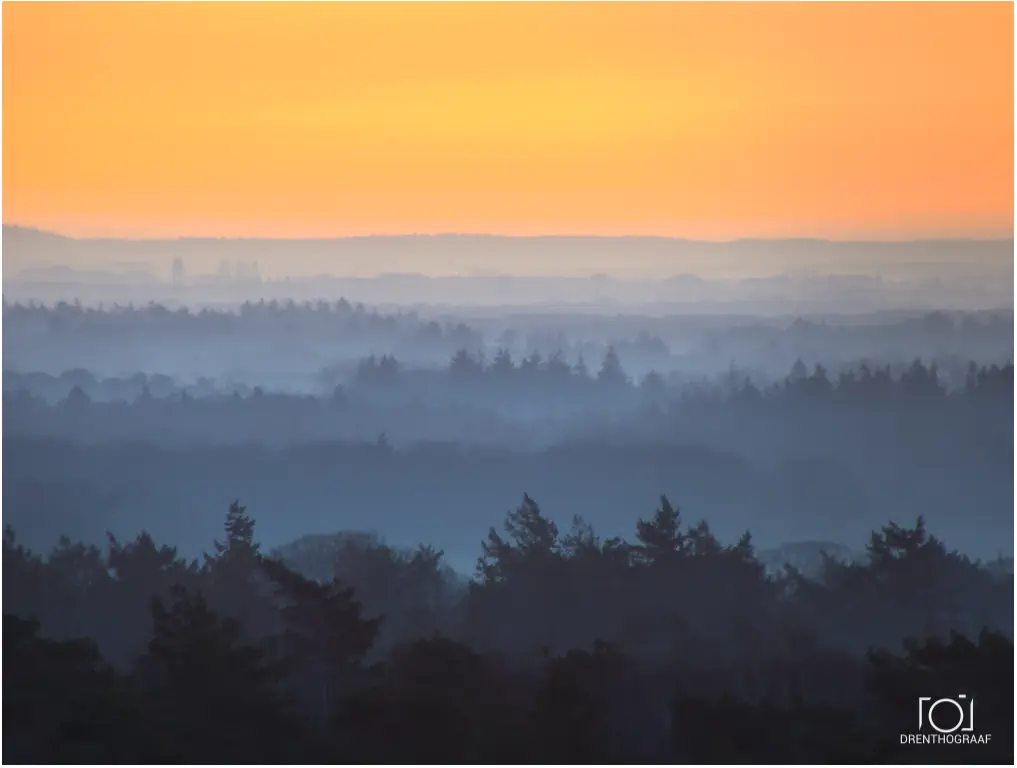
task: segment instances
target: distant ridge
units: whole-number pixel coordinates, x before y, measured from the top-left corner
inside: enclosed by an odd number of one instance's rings
[[[340,277],[371,277],[386,274],[417,274],[435,276],[491,274],[540,277],[601,275],[625,279],[667,279],[679,274],[711,279],[768,277],[785,273],[846,274],[878,276],[890,279],[955,279],[960,273],[977,280],[1013,280],[1013,239],[981,239],[886,241],[839,241],[816,239],[747,239],[722,242],[647,236],[520,236],[477,234],[387,235],[321,239],[205,238],[151,239],[77,238],[15,225],[3,225],[3,263],[9,278],[27,269],[63,266],[91,270],[106,270],[120,262],[144,263],[153,274],[168,275],[174,258],[184,261],[188,274],[214,274],[222,262],[256,262],[265,278],[308,277],[324,274]]]
[[[808,237],[701,239],[656,235],[607,235],[581,234],[514,235],[493,233],[455,232],[354,235],[327,237],[207,237],[191,236],[167,237],[144,237],[76,236],[29,226],[4,223],[2,236],[20,236],[46,238],[81,243],[234,243],[325,243],[370,240],[409,240],[464,239],[526,241],[644,241],[717,246],[741,244],[775,244],[898,245],[959,243],[1014,243],[1014,237],[895,238],[887,239],[839,239]]]

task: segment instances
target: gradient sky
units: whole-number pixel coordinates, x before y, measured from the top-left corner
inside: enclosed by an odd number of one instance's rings
[[[648,234],[717,239],[783,236],[886,239],[939,236],[1013,236],[1013,7],[1011,3],[801,4],[169,4],[3,4],[3,221],[85,236],[334,236],[379,233],[486,232],[508,234]]]

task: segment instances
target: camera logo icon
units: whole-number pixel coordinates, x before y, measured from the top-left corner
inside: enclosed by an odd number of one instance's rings
[[[940,734],[951,734],[956,732],[969,733],[974,730],[974,699],[969,697],[965,694],[959,694],[954,698],[947,698],[919,697],[918,728],[920,733],[927,725]]]

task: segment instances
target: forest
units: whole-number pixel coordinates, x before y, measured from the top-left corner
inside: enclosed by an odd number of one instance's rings
[[[1014,765],[1015,337],[1013,147],[1013,4],[989,3],[249,3],[90,3],[4,5],[2,294],[0,301],[3,763],[37,765]]]
[[[348,301],[257,301],[197,307],[168,303],[93,305],[69,302],[50,304],[3,302],[4,371],[60,373],[84,368],[99,378],[120,378],[140,372],[173,377],[183,387],[208,388],[207,379],[226,389],[260,386],[268,390],[321,395],[353,376],[360,361],[371,356],[391,356],[408,368],[444,368],[458,351],[484,355],[489,363],[503,350],[519,363],[536,355],[546,361],[558,355],[572,367],[582,359],[594,372],[611,346],[628,374],[638,381],[651,372],[694,382],[736,365],[756,382],[770,384],[783,378],[798,359],[825,366],[832,376],[866,361],[871,368],[908,365],[917,358],[937,365],[940,376],[949,387],[964,386],[969,360],[983,367],[1011,361],[1014,345],[1012,309],[989,311],[875,311],[861,314],[769,315],[739,314],[739,305],[722,305],[711,311],[694,313],[682,308],[656,313],[580,307],[543,310],[531,307],[479,310],[450,306],[410,308],[368,306]]]
[[[994,570],[950,550],[918,520],[912,526],[890,523],[871,533],[862,562],[844,563],[826,555],[815,578],[786,565],[779,577],[766,574],[747,531],[732,544],[721,544],[705,522],[691,523],[665,496],[653,513],[635,521],[635,539],[602,538],[578,515],[564,532],[527,496],[482,543],[474,578],[465,584],[442,566],[442,553],[426,545],[404,552],[363,537],[320,538],[263,553],[254,519],[238,501],[227,510],[223,532],[200,559],[188,560],[145,533],[126,543],[109,534],[102,549],[64,539],[45,559],[20,545],[10,528],[4,535],[5,762],[394,763],[827,762],[1004,763],[1013,761],[1013,572]],[[905,744],[899,735],[914,732],[917,697],[968,695],[978,701],[977,739],[961,743]]]
[[[996,763],[1013,761],[1013,313],[954,313],[856,318],[472,316],[461,310],[429,315],[336,303],[250,302],[236,309],[5,304],[3,393],[4,661],[8,662],[5,761],[142,763],[833,762]],[[904,743],[918,731],[919,697],[970,697],[977,702],[974,738],[962,743]]]
[[[967,554],[992,559],[1012,528],[1013,366],[969,366],[965,386],[948,392],[934,367],[916,361],[894,376],[888,368],[848,370],[836,378],[798,362],[782,381],[764,387],[729,372],[711,382],[683,386],[652,375],[635,386],[610,350],[597,370],[577,370],[556,359],[515,363],[505,354],[484,365],[462,350],[440,371],[404,369],[392,356],[362,360],[353,379],[321,398],[290,393],[198,391],[177,388],[171,379],[140,375],[117,383],[119,399],[92,399],[98,389],[115,387],[79,371],[57,377],[14,374],[4,378],[4,502],[8,519],[32,547],[50,547],[61,532],[100,544],[101,528],[132,536],[145,527],[193,555],[215,531],[210,511],[241,486],[252,505],[289,511],[262,520],[267,541],[274,546],[304,534],[352,529],[381,530],[392,543],[409,546],[424,538],[443,548],[457,568],[469,568],[475,543],[491,520],[485,510],[510,505],[523,487],[538,493],[560,525],[576,507],[609,535],[622,535],[631,504],[651,504],[655,493],[676,493],[703,510],[724,537],[750,526],[768,548],[799,539],[852,543],[888,518],[923,515]],[[55,386],[71,388],[62,400],[52,397]]]

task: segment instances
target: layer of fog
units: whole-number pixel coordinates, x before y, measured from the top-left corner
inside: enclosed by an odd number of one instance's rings
[[[453,235],[280,241],[260,240],[75,240],[33,230],[4,226],[4,293],[7,300],[53,302],[76,298],[87,304],[160,303],[191,306],[236,305],[246,300],[347,300],[385,307],[435,308],[443,306],[499,312],[511,307],[533,311],[664,314],[679,312],[762,315],[823,312],[852,313],[897,309],[996,309],[1013,307],[1013,240],[976,240],[862,243],[797,240],[700,242],[661,238],[519,238]]]
[[[1012,553],[1012,398],[1000,394],[1013,377],[1013,242],[842,244],[808,242],[707,244],[641,239],[384,238],[311,243],[190,241],[146,243],[74,241],[4,228],[4,506],[26,540],[43,549],[60,533],[100,540],[106,526],[124,538],[144,528],[190,552],[216,534],[223,505],[239,495],[255,509],[266,545],[279,545],[308,533],[367,528],[408,547],[424,539],[446,549],[451,564],[468,571],[480,537],[527,490],[563,525],[579,510],[607,534],[620,534],[664,492],[730,539],[749,527],[763,548],[803,539],[854,547],[883,522],[924,516],[955,545],[981,558]],[[900,383],[902,394],[869,394],[781,405],[751,393],[777,391],[799,365],[822,392],[864,370],[900,382],[916,361],[935,394]],[[625,383],[605,390],[603,366],[614,352]],[[515,275],[482,274],[494,263],[510,266]],[[971,390],[972,370],[994,383]],[[459,276],[427,277],[436,264]]]
[[[611,347],[636,384],[652,372],[690,382],[736,371],[762,384],[784,376],[799,358],[810,366],[821,364],[834,374],[859,363],[900,366],[919,358],[938,365],[940,379],[948,386],[962,385],[969,361],[985,366],[1013,359],[1013,311],[978,313],[946,312],[891,312],[849,316],[643,315],[516,312],[504,313],[385,311],[348,303],[254,303],[232,310],[171,310],[160,305],[99,311],[69,304],[30,307],[5,301],[3,317],[4,371],[60,375],[80,368],[101,379],[128,378],[138,373],[169,376],[180,386],[207,389],[207,382],[227,391],[259,387],[269,392],[331,394],[337,385],[349,386],[364,358],[390,356],[406,369],[441,370],[461,349],[487,363],[504,351],[518,364],[536,355],[545,360],[556,356],[570,366],[583,364],[595,370]]]

